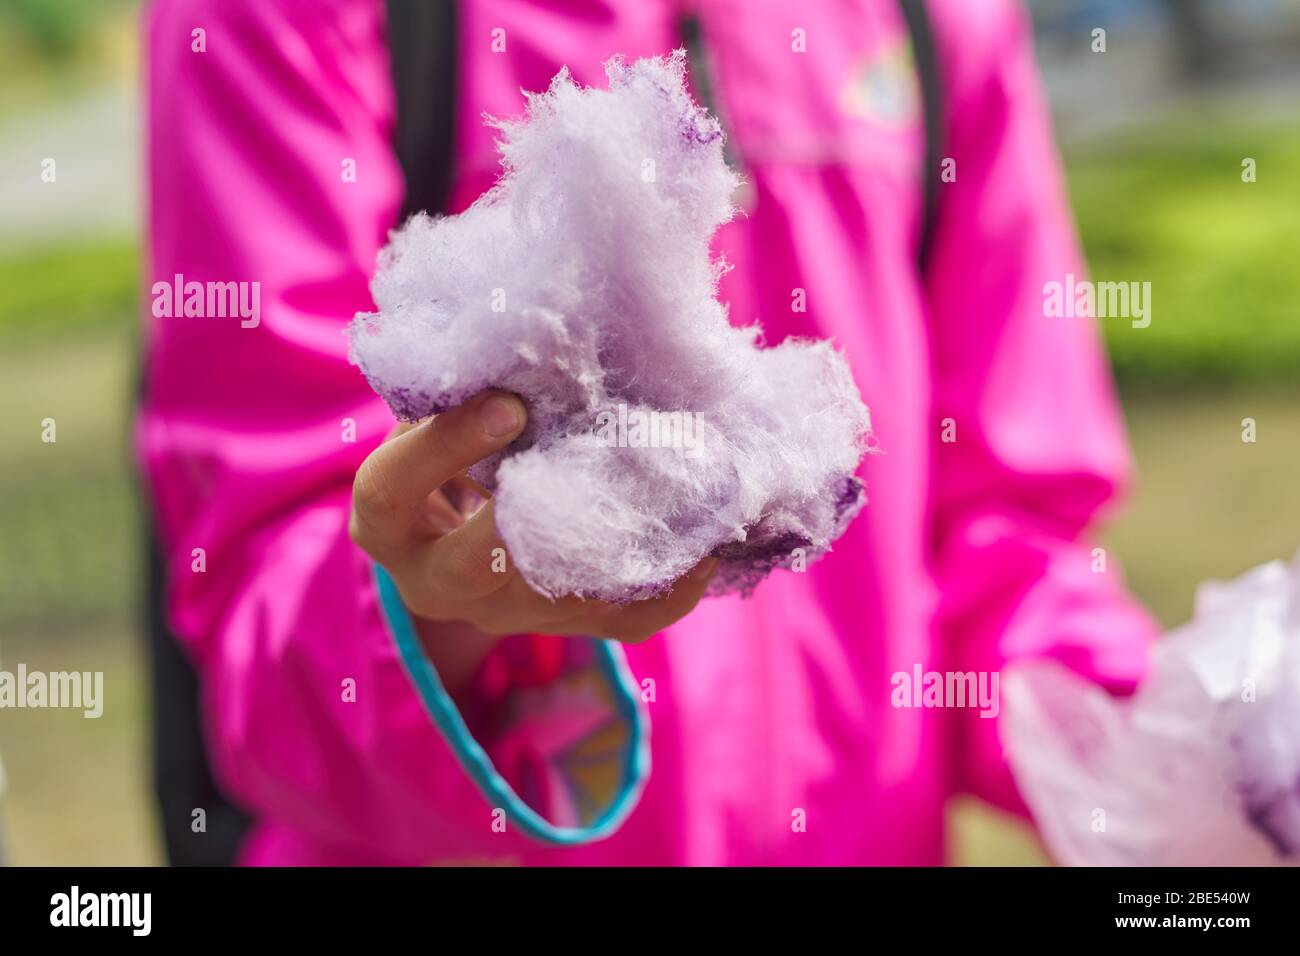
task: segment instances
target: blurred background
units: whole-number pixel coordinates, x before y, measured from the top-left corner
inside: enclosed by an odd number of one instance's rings
[[[1095,279],[1152,282],[1152,324],[1136,330],[1125,320],[1102,321],[1139,464],[1139,484],[1105,535],[1134,589],[1167,627],[1187,620],[1196,583],[1292,555],[1300,543],[1300,67],[1300,0],[1040,0],[1030,3],[1074,205]],[[12,864],[152,864],[162,861],[150,785],[146,654],[137,621],[142,560],[128,438],[136,355],[140,269],[140,126],[136,4],[126,0],[0,0],[0,437],[0,668],[103,671],[111,704],[97,721],[70,710],[0,711],[0,779],[8,778],[0,808]],[[1044,860],[1027,829],[970,801],[952,807],[951,827],[958,863],[1033,864]],[[57,157],[57,188],[39,179],[43,158]],[[44,418],[57,420],[57,443],[39,440]],[[1241,442],[1242,418],[1257,421],[1257,442]],[[1095,28],[1106,29],[1106,53],[1091,52]],[[1241,180],[1245,158],[1255,159],[1258,182]]]

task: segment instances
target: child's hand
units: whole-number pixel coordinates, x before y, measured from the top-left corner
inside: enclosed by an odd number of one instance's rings
[[[514,568],[495,529],[491,500],[473,513],[463,502],[481,490],[463,474],[469,466],[509,444],[526,426],[526,411],[518,398],[508,392],[488,391],[428,421],[398,431],[366,459],[356,474],[349,531],[353,540],[390,573],[411,613],[434,622],[465,622],[486,635],[532,632],[609,638],[632,643],[640,642],[684,616],[698,603],[718,561],[708,558],[681,579],[669,595],[624,606],[569,597],[552,601],[534,592]]]

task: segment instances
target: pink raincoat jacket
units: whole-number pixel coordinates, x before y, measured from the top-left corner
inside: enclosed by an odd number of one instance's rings
[[[932,0],[952,160],[926,281],[915,270],[924,129],[903,20],[893,0],[812,3],[709,0],[696,4],[716,99],[750,188],[743,212],[716,241],[735,266],[721,287],[736,322],[761,321],[770,343],[791,335],[831,336],[846,353],[873,420],[880,450],[861,465],[870,503],[829,556],[803,573],[777,572],[749,599],[708,599],[677,625],[641,646],[519,635],[493,652],[459,710],[443,689],[387,579],[348,538],[347,520],[353,472],[395,422],[346,357],[345,323],[373,306],[366,286],[404,195],[392,144],[395,107],[381,0],[160,0],[147,11],[149,168],[148,381],[137,437],[170,567],[169,616],[202,676],[202,705],[218,780],[257,820],[241,858],[253,864],[409,864],[470,859],[555,864],[930,864],[944,861],[943,803],[963,791],[1023,813],[990,720],[978,710],[896,706],[895,673],[995,671],[1011,658],[1047,654],[1121,693],[1141,678],[1153,625],[1085,538],[1090,524],[1120,486],[1130,464],[1103,353],[1090,320],[1044,317],[1043,285],[1082,270],[1022,12],[1006,0]],[[665,53],[679,44],[680,2],[635,0],[535,4],[514,0],[461,3],[456,168],[449,209],[463,210],[492,183],[500,167],[481,114],[511,115],[564,64],[580,82],[603,86],[602,60]],[[192,283],[241,283],[257,314],[222,318],[191,300]]]

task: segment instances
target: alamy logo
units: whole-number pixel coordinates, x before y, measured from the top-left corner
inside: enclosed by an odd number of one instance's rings
[[[149,936],[151,931],[151,893],[82,893],[77,885],[73,885],[68,893],[56,893],[51,898],[50,924],[54,927],[129,927],[135,936]]]
[[[230,281],[186,281],[184,275],[177,272],[171,282],[156,281],[151,288],[153,298],[152,313],[156,318],[239,318],[241,328],[256,328],[260,323],[260,282]]]
[[[20,662],[16,672],[0,669],[0,709],[8,708],[19,709],[27,708],[82,709],[85,718],[99,718],[103,711],[103,672],[52,672],[28,671],[27,666]]]
[[[1067,273],[1064,282],[1050,281],[1043,285],[1043,315],[1049,318],[1130,318],[1133,328],[1147,328],[1151,322],[1151,282],[1095,282],[1077,279],[1073,273]]]
[[[699,451],[698,442],[700,423],[694,412],[629,409],[626,404],[618,404],[616,411],[602,411],[596,415],[596,435],[602,447],[637,448],[665,448],[682,449],[688,458],[698,457]]]
[[[1000,674],[995,671],[942,672],[924,671],[920,664],[914,664],[912,672],[898,671],[892,677],[891,705],[898,708],[979,708],[981,718],[995,718],[1000,711]]]

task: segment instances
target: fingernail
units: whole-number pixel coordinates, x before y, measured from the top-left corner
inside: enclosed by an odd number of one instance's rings
[[[524,423],[523,409],[518,400],[510,397],[495,395],[485,401],[479,408],[478,415],[483,428],[489,436],[496,438],[503,437],[517,431]]]

